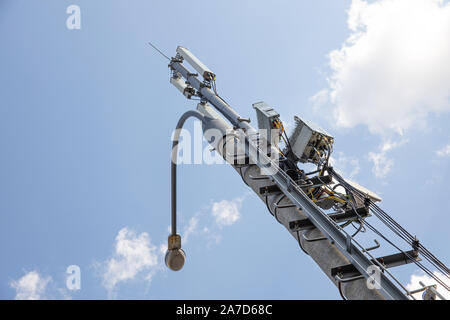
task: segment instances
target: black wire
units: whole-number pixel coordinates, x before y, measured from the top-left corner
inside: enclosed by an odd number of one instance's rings
[[[284,129],[284,125],[283,127],[283,133],[285,137],[288,144],[289,149],[291,152],[292,154],[293,152],[293,151],[292,147],[290,143],[290,141],[287,135],[285,130]]]
[[[305,176],[311,175],[316,173],[320,172],[320,170],[316,170],[308,173],[305,173]]]
[[[358,221],[360,225],[357,229],[355,233],[351,235],[352,238],[356,236],[359,232],[361,232],[362,229],[363,231],[363,221],[365,220],[360,220],[362,221]],[[352,225],[353,227],[353,224]]]
[[[376,217],[377,217],[392,231],[407,243],[410,245],[414,245],[415,238],[391,217],[379,207],[372,202],[369,202],[369,207]],[[404,254],[411,260],[421,269],[447,290],[450,291],[450,287],[446,284],[421,263],[402,250],[369,223],[366,221],[366,225],[374,232],[395,248]],[[423,246],[419,243],[418,252],[428,261],[440,271],[449,279],[449,271],[448,267]],[[330,173],[350,194],[353,199],[351,203],[352,206],[357,215],[359,215],[354,207],[355,198],[353,196],[354,192],[361,201],[364,201],[366,196],[361,192],[349,184],[338,174],[331,168],[328,169]]]
[[[407,258],[413,262],[421,269],[432,278],[442,285],[446,290],[450,291],[450,287],[437,277],[427,268],[413,257],[406,252],[401,249],[397,246],[385,236],[369,223],[366,220],[366,225],[375,233],[395,248],[400,252],[404,254]]]
[[[448,290],[448,286],[439,279],[432,274],[431,271],[421,264],[416,261],[406,253],[395,245],[375,228],[373,226],[366,222],[366,225],[373,231],[398,250],[406,255],[410,259],[420,268],[426,273],[429,275],[442,285]],[[342,179],[342,184],[345,185],[348,184]],[[357,213],[355,208],[354,207],[353,203],[351,203],[352,206],[356,213]],[[336,179],[342,178],[338,175],[337,174]],[[354,193],[359,193],[359,190],[353,190],[356,192]],[[349,189],[355,189],[348,185]],[[354,197],[353,200],[354,202]]]
[[[370,207],[373,213],[384,223],[396,234],[404,240],[410,245],[414,245],[415,238],[411,235],[402,227],[386,213],[380,208],[376,205],[370,202]],[[450,279],[449,274],[449,269],[430,252],[422,245],[419,244],[419,252],[433,265],[440,271],[448,278]]]
[[[350,202],[354,211],[360,219],[360,227],[354,235],[355,235],[362,229],[362,220],[374,232],[395,248],[404,254],[426,273],[438,282],[446,289],[450,292],[450,287],[433,274],[430,270],[398,247],[374,227],[360,216],[354,206],[355,200],[353,193],[360,197],[360,200],[365,201],[365,195],[361,192],[349,184],[331,168],[328,165],[329,159],[332,151],[330,146],[328,143],[328,150],[325,162],[319,171],[321,175],[325,169],[331,170],[331,174],[347,191],[351,190],[350,194],[353,199]],[[391,217],[374,203],[370,202],[369,206],[373,213],[377,217],[392,231],[407,243],[410,245],[414,244],[415,238]],[[425,258],[448,278],[450,279],[450,269],[427,249],[423,245],[419,243],[418,250]],[[214,79],[211,83],[214,93],[225,103],[229,105],[217,92],[216,83]],[[293,153],[291,144],[285,130],[283,130],[290,152]],[[279,222],[276,212],[277,208],[275,208],[275,213],[272,213],[268,205],[268,200],[266,195],[266,205],[269,211],[277,220]],[[166,58],[171,60],[150,43],[149,44],[151,45]],[[281,197],[277,203],[279,203],[283,197]],[[300,247],[302,248],[300,242],[299,243]]]

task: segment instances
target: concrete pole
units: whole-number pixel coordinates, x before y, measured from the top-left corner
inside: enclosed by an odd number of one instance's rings
[[[335,278],[331,276],[331,269],[335,267],[350,264],[349,260],[335,247],[327,240],[323,240],[310,242],[304,239],[315,239],[324,237],[322,233],[317,229],[297,232],[291,232],[288,222],[307,218],[300,210],[295,207],[288,207],[293,204],[287,197],[283,197],[282,193],[268,195],[267,203],[272,212],[276,214],[277,219],[299,243],[304,250],[318,265],[329,279],[337,286],[339,285]],[[384,298],[380,291],[373,289],[369,289],[366,283],[366,279],[362,279],[341,284],[341,292],[346,299],[353,300],[382,300]],[[207,104],[199,104],[197,109],[204,115],[204,122],[203,126],[204,130],[213,129],[220,130],[223,134],[224,139],[234,139],[226,134],[233,130],[232,126],[227,123],[220,114]],[[229,163],[240,175],[242,171],[242,177],[246,184],[258,195],[261,200],[265,202],[266,198],[259,193],[260,188],[273,184],[269,179],[255,179],[255,177],[261,177],[259,168],[255,165],[250,165],[242,167]],[[209,141],[210,137],[204,136],[216,150],[224,157],[222,146],[226,146],[227,142],[222,140]],[[276,208],[276,204],[280,207],[286,208]]]

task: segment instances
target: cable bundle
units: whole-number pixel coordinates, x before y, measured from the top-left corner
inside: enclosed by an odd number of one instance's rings
[[[333,169],[332,167],[328,167],[327,170],[331,176],[351,194],[356,197],[361,201],[367,203],[372,213],[393,232],[416,250],[439,271],[450,280],[450,269],[426,248],[413,236],[397,222],[383,210],[369,199],[365,194],[348,183],[337,173]],[[421,269],[443,287],[450,292],[450,287],[440,279],[431,271],[421,263],[399,248],[391,241],[374,227],[365,220],[365,224],[373,231],[398,250],[403,253],[417,265]],[[356,210],[352,204],[354,210]]]

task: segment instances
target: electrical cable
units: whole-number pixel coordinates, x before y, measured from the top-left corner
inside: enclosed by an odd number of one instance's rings
[[[371,201],[369,203],[369,207],[376,217],[388,227],[391,231],[402,239],[408,244],[414,247],[416,239],[391,217],[379,207]],[[421,269],[447,290],[450,291],[450,287],[441,280],[437,276],[421,263],[402,250],[369,223],[365,221],[366,226],[395,248],[404,254],[411,260]],[[422,245],[420,243],[417,247],[419,253],[421,253],[423,257],[440,271],[449,279],[449,269],[444,264]],[[344,179],[331,168],[328,168],[329,173],[348,191],[349,191],[351,195],[356,194],[360,201],[364,201],[367,197],[361,191],[348,184]],[[354,198],[350,203],[357,214],[353,202],[357,203]]]
[[[352,237],[359,233],[363,228],[363,222],[371,230],[378,235],[395,248],[404,254],[411,260],[421,269],[427,274],[438,282],[442,286],[450,292],[450,287],[437,277],[426,267],[401,249],[369,223],[362,218],[358,213],[355,207],[356,202],[355,195],[363,202],[366,200],[366,195],[349,184],[338,174],[330,167],[328,167],[330,156],[332,152],[332,146],[328,140],[324,137],[327,144],[326,155],[325,159],[318,162],[318,168],[315,172],[306,174],[309,175],[318,172],[319,177],[323,175],[324,171],[328,170],[331,176],[337,180],[338,184],[333,188],[332,193],[335,193],[334,188],[340,185],[344,188],[351,199],[347,200],[336,197],[341,202],[349,203],[359,218],[359,222],[360,226]],[[417,249],[422,256],[446,276],[450,279],[450,269],[427,249],[420,243],[416,244],[416,238],[411,235],[406,230],[384,211],[371,201],[369,201],[369,208],[380,221],[388,227],[391,231],[402,239],[408,244],[413,246],[416,245]],[[293,154],[293,150],[288,137],[281,122],[280,121],[282,132],[281,136],[291,154]],[[214,92],[225,104],[229,105],[217,92],[215,79],[211,81],[211,86]],[[314,198],[322,188],[315,188],[307,192]],[[280,222],[276,214],[277,207],[274,214],[270,209],[268,203],[268,198],[266,195],[265,200],[267,208],[272,215]],[[280,149],[280,154],[296,166],[296,162],[285,156]],[[164,54],[150,43],[157,51],[167,58]],[[283,199],[283,195],[277,202],[276,206]],[[340,284],[339,289],[342,297],[344,298],[341,291]],[[319,159],[322,159],[322,157],[319,152]],[[303,250],[299,240],[299,245]],[[242,177],[242,170],[240,172]],[[298,240],[299,235],[297,231]]]

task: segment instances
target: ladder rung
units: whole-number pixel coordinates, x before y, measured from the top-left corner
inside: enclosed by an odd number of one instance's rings
[[[315,177],[306,180],[307,186],[328,184],[332,182],[332,177],[328,175],[320,177]],[[275,185],[268,185],[270,186],[261,187],[260,190],[260,194],[266,194],[280,192],[279,186]],[[296,181],[297,184],[301,187],[302,187],[302,183],[299,182],[301,181]]]
[[[386,268],[390,268],[407,264],[419,261],[422,259],[418,256],[418,252],[414,250],[411,250],[404,253],[399,253],[377,258],[377,261],[382,264]],[[341,278],[349,278],[354,277],[360,275],[360,273],[353,264],[350,264],[342,266],[336,267],[331,269],[331,274],[333,277],[339,274]],[[376,264],[374,260],[372,258],[372,263]],[[408,256],[412,257],[414,259],[410,259]]]
[[[364,218],[369,216],[368,209],[364,207],[361,207],[356,210],[358,214],[357,216],[353,209],[349,209],[342,213],[334,213],[327,215],[336,222],[341,222],[350,220],[358,218],[358,215]],[[314,224],[308,219],[300,219],[302,220],[297,220],[289,222],[289,226],[292,232],[293,231],[310,230],[315,228]]]

